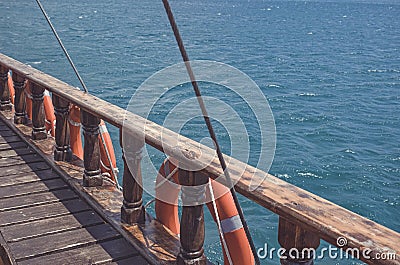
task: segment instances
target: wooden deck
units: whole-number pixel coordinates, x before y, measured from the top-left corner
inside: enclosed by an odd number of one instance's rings
[[[146,260],[140,256],[138,251],[108,222],[75,191],[45,160],[27,142],[0,119],[0,245],[4,247],[0,250],[0,254],[5,253],[10,257],[9,261],[5,260],[3,264],[53,264],[148,264]]]

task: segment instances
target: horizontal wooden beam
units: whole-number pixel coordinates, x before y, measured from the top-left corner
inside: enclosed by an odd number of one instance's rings
[[[369,256],[373,257],[378,253],[396,253],[396,260],[371,260],[361,257],[359,258],[368,264],[400,264],[400,234],[322,198],[288,183],[265,172],[225,155],[230,173],[235,180],[239,179],[235,187],[239,193],[261,205],[293,223],[312,231],[321,238],[334,245],[339,237],[345,237],[348,243],[342,248],[356,248],[360,250],[371,249]],[[144,137],[146,143],[174,157],[189,166],[204,167],[203,172],[214,178],[223,175],[214,150],[207,147],[132,113],[92,95],[83,92],[49,75],[4,55],[0,53],[0,65],[16,72],[32,82],[42,86],[63,99],[108,122],[130,133],[133,137],[140,138]],[[252,183],[262,183],[253,191]],[[225,184],[222,178],[217,178],[221,183]],[[180,143],[175,142],[179,137]],[[125,120],[130,122],[124,124]]]

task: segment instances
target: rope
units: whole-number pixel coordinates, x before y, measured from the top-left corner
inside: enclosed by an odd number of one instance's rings
[[[203,117],[207,126],[211,139],[213,140],[215,149],[221,166],[225,176],[227,184],[230,189],[234,202],[239,214],[242,223],[250,246],[256,263],[257,265],[261,264],[257,254],[256,249],[246,222],[238,199],[228,169],[227,171],[227,166],[221,150],[218,143],[215,133],[206,109],[200,90],[190,63],[189,57],[184,46],[183,41],[180,35],[178,27],[176,23],[170,6],[168,0],[162,0],[167,15],[180,51],[182,58],[184,62],[192,84],[197,99],[202,112]]]
[[[111,179],[111,175],[109,173],[105,172],[106,173],[102,173],[102,175],[106,175],[109,177],[107,177],[110,181],[111,182],[120,190],[122,190],[122,188],[119,184],[117,180],[115,182]],[[105,168],[107,170],[111,170],[111,168],[108,168],[100,159],[101,166]],[[118,172],[119,172],[117,167],[116,169],[115,167],[115,171]]]
[[[157,200],[154,198],[152,199],[145,204],[144,207],[146,209],[153,203]]]
[[[161,181],[155,186],[155,189],[157,189],[162,186],[165,182],[171,180],[171,179],[173,176],[179,169],[177,166],[176,168],[166,176],[161,176],[163,175],[159,173],[156,175],[163,177]],[[167,161],[166,159],[166,163],[169,163],[168,159]],[[174,182],[172,178],[173,183]]]
[[[36,0],[37,3],[42,12],[50,27],[53,33],[61,47],[70,64],[73,69],[83,88],[86,94],[87,92],[88,94],[88,90],[76,67],[75,66],[71,58],[63,44],[59,36],[51,22],[49,17],[45,11],[40,1],[41,0]]]
[[[100,135],[103,146],[104,147],[107,159],[110,164],[110,166],[113,177],[114,178],[116,183],[118,183],[117,179],[116,170],[113,166],[110,154],[109,153],[106,143],[101,131],[100,130]],[[118,186],[119,186],[119,184],[115,185]]]
[[[221,221],[219,217],[218,209],[217,208],[213,190],[212,185],[210,179],[208,184],[209,186],[209,190],[212,202],[213,208],[217,223],[218,230],[221,238],[222,244],[224,249],[230,265],[233,265],[232,259],[225,239],[222,227]]]

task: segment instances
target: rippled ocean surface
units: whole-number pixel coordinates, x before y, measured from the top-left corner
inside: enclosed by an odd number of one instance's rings
[[[171,0],[171,4],[191,59],[214,60],[232,65],[247,74],[257,83],[268,100],[275,118],[277,137],[276,155],[269,173],[323,197],[392,229],[400,231],[400,8],[398,1],[317,1]],[[152,74],[166,67],[182,61],[167,20],[161,1],[111,1],[43,0],[43,4],[87,84],[91,93],[122,107],[126,107],[134,91]],[[34,1],[0,0],[0,52],[37,68],[75,86],[79,84],[43,17]],[[257,247],[263,247],[265,242],[271,247],[277,247],[277,216],[240,196],[241,203]],[[221,261],[221,251],[216,227],[207,213],[205,254],[214,262]],[[190,87],[182,86],[164,99],[165,108],[158,106],[159,111],[150,116],[155,122],[163,122],[166,110],[191,94]],[[181,132],[197,140],[207,135],[201,120],[193,120]],[[360,264],[360,262],[347,260],[323,260],[316,264]],[[221,127],[221,144],[225,150],[229,149],[229,137],[224,137]],[[221,94],[221,100],[233,106],[236,99]],[[117,131],[109,126],[115,146],[119,147]],[[155,163],[160,163],[163,157],[153,150]],[[278,260],[263,260],[261,264],[278,264]],[[248,121],[250,134],[255,129]],[[116,154],[120,157],[121,152],[118,147]]]

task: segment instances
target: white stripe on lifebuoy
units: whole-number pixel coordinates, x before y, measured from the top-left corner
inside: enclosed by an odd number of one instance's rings
[[[222,220],[221,219],[221,224],[223,232],[225,233],[229,233],[240,229],[243,228],[243,225],[240,219],[240,215],[236,215],[229,218]]]
[[[25,90],[24,91],[24,92],[27,98],[32,99],[33,98],[31,94],[32,93],[30,93]]]
[[[99,129],[101,134],[105,133],[109,133],[108,132],[107,128],[105,124],[101,124],[100,126],[99,124]]]
[[[81,123],[80,122],[76,122],[69,118],[68,120],[71,125],[76,127],[80,127],[81,125]]]

